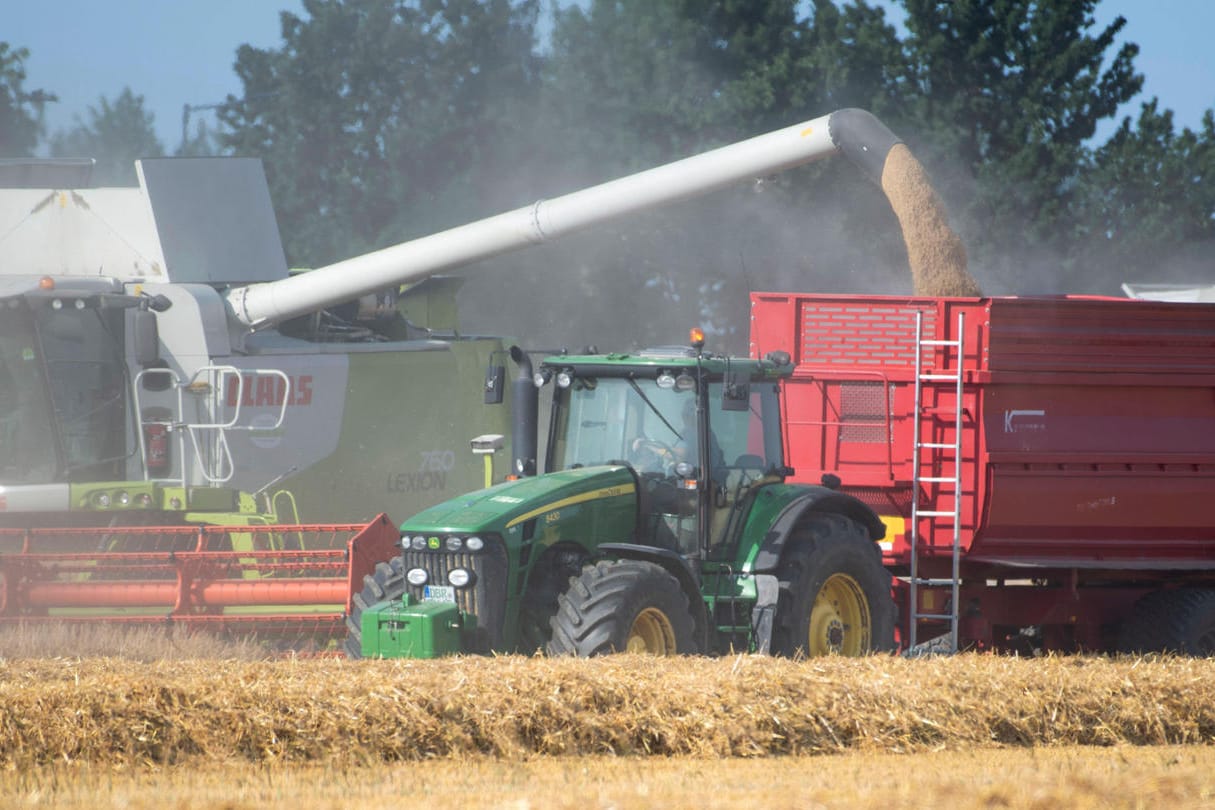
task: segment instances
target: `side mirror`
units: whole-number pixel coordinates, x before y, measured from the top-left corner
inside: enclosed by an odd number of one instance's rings
[[[748,381],[743,375],[731,372],[728,376],[723,387],[722,411],[747,411],[750,403],[750,395]]]
[[[133,333],[133,350],[136,362],[145,367],[155,364],[159,361],[159,342],[157,321],[155,313],[149,310],[139,309],[133,311],[132,329]]]
[[[504,395],[505,369],[504,365],[490,365],[486,371],[484,386],[484,404],[502,404]]]

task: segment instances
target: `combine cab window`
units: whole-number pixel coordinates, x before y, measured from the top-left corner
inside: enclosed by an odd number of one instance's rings
[[[34,311],[19,307],[6,309],[0,321],[0,483],[17,485],[71,481],[105,480],[120,477],[125,456],[125,373],[119,342],[114,336],[121,328],[120,313],[43,308]]]
[[[7,309],[0,319],[0,484],[14,485],[52,482],[57,478],[57,460],[50,400],[31,314],[23,309]]]
[[[125,456],[126,433],[124,420],[126,385],[125,367],[120,349],[122,324],[120,313],[95,310],[74,311],[45,308],[38,313],[38,328],[64,460],[64,477],[71,481],[105,480],[120,477],[123,469],[118,464]]]

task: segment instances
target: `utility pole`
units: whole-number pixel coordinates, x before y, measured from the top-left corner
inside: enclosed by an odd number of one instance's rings
[[[225,102],[219,102],[199,105],[184,104],[182,115],[182,127],[181,142],[179,151],[184,151],[186,145],[188,140],[188,132],[189,120],[192,112],[218,109],[223,106]]]

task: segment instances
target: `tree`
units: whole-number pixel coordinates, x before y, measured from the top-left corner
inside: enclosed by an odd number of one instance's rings
[[[1215,232],[1215,113],[1208,109],[1198,133],[1186,128],[1175,132],[1171,110],[1159,111],[1157,98],[1144,103],[1134,126],[1128,116],[1112,137],[1096,150],[1078,193],[1074,216],[1088,228],[1077,235],[1077,251],[1088,277],[1101,280],[1100,292],[1116,292],[1120,282],[1150,280],[1184,282],[1215,280],[1215,267],[1210,259]]]
[[[290,261],[311,267],[449,225],[497,201],[518,165],[528,117],[513,107],[535,89],[536,61],[532,52],[538,0],[407,0],[303,0],[304,15],[282,14],[282,47],[275,49],[239,48],[235,67],[245,89],[242,98],[229,98],[219,117],[230,131],[222,136],[223,145],[240,153],[260,155],[265,162]]]
[[[7,42],[0,42],[0,156],[13,157],[22,157],[31,155],[43,130],[42,118],[46,104],[57,101],[57,97],[42,90],[26,90],[24,86],[26,75],[23,62],[30,56],[27,48],[12,48]]]
[[[50,140],[51,153],[56,156],[91,157],[96,160],[93,175],[94,185],[137,185],[134,163],[137,158],[161,156],[166,152],[156,136],[153,127],[154,115],[144,109],[143,96],[134,94],[128,86],[112,101],[101,96],[97,105],[88,107],[87,121],[75,116],[75,125],[70,130],[57,132]]]

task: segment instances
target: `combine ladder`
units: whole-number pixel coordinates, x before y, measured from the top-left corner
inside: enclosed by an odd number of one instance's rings
[[[958,649],[960,554],[961,488],[963,360],[964,313],[958,312],[956,340],[925,339],[923,333],[923,313],[917,309],[914,394],[917,412],[913,432],[913,493],[911,511],[910,610],[908,653],[913,654],[956,653]],[[925,383],[931,389],[950,382],[955,388],[954,428],[953,442],[923,442],[922,426],[930,415],[924,403]],[[935,521],[948,521],[952,530],[952,572],[950,578],[929,578],[920,576],[919,559],[924,544],[931,541],[933,531],[926,532],[927,541],[921,538],[920,525],[925,518],[931,526]],[[920,612],[919,588],[945,588],[951,588],[949,613]],[[955,365],[951,373],[923,369],[923,351],[925,347],[943,348],[946,362],[950,348],[955,350]],[[941,496],[952,497],[952,509],[926,508],[921,507],[922,492],[933,485],[950,492],[941,492]],[[924,621],[948,621],[948,634],[919,645],[918,634],[919,624]],[[932,475],[934,470],[943,468],[946,462],[952,462],[953,475]],[[925,475],[921,464],[924,450],[930,451],[929,474]]]

